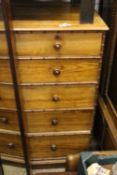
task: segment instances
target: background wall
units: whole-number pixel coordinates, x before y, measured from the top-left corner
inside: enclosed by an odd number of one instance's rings
[[[95,0],[95,9],[98,10],[99,6],[99,4],[100,0]]]

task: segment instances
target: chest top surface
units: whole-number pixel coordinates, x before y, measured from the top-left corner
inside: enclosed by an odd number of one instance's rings
[[[13,10],[13,29],[16,31],[25,31],[29,30],[37,31],[41,31],[45,30],[49,31],[57,30],[64,31],[68,30],[68,31],[72,30],[77,31],[85,30],[83,31],[104,31],[108,30],[108,28],[104,21],[103,21],[99,15],[95,12],[94,19],[94,23],[92,24],[81,24],[80,21],[80,14],[78,8],[79,7],[72,7],[69,5],[66,5],[62,6],[55,6],[57,7],[51,6],[36,6],[38,7],[30,6],[16,6]],[[1,31],[5,29],[4,28],[3,21],[0,21],[0,29]]]

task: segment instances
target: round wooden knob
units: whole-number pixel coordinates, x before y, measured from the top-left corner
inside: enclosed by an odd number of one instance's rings
[[[60,40],[61,39],[59,34],[58,33],[55,37],[56,40]]]
[[[53,119],[52,122],[53,127],[54,126],[58,125],[58,120],[57,119]]]
[[[56,68],[54,69],[53,70],[53,74],[56,76],[60,75],[61,72],[60,69]]]
[[[0,121],[5,124],[8,124],[8,119],[6,117],[2,117],[1,119],[0,117]]]
[[[55,49],[58,50],[61,48],[61,44],[60,43],[56,43],[54,46]]]
[[[57,102],[61,99],[56,95],[53,96],[53,101],[56,102]]]
[[[57,149],[57,146],[54,144],[51,145],[51,150],[54,151],[58,150]]]
[[[9,142],[8,145],[7,145],[9,149],[14,149],[15,148],[15,144],[13,142]]]

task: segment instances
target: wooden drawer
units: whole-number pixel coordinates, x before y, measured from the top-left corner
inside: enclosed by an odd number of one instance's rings
[[[19,130],[18,123],[18,117],[16,112],[12,111],[0,110],[0,129],[10,130],[17,131]]]
[[[0,153],[3,154],[7,154],[13,156],[23,156],[22,148],[21,143],[20,136],[12,134],[13,135],[9,134],[0,133]]]
[[[93,108],[95,103],[96,97],[96,86],[86,85],[65,85],[51,86],[47,85],[45,86],[20,86],[21,90],[21,97],[24,105],[24,109],[26,110],[33,109],[48,109],[71,108]],[[14,97],[13,90],[12,86],[5,85],[1,85],[0,88],[0,96],[1,98],[0,103],[0,107],[3,108],[15,108],[15,102]]]
[[[0,82],[12,82],[12,79],[10,67],[9,59],[1,59],[0,57],[0,71],[1,73],[0,78]]]
[[[76,111],[72,110],[70,111],[51,111],[43,112],[25,112],[24,115],[24,121],[26,132],[30,133],[43,132],[49,132],[64,131],[68,131],[87,130],[91,130],[93,122],[93,111],[88,110],[80,111]],[[10,111],[0,110],[0,129],[11,130],[15,131],[19,131],[18,118],[17,113],[13,111]]]
[[[85,111],[57,111],[39,112],[26,112],[24,116],[25,117],[24,122],[25,120],[25,126],[26,130],[28,133],[45,132],[50,132],[67,131],[71,131],[86,130],[90,130],[92,129],[93,119],[93,111],[83,110]]]
[[[100,56],[101,52],[102,33],[100,32],[59,32],[59,34],[56,32],[17,32],[15,35],[17,55],[22,56],[29,56],[54,57],[68,57],[87,56]],[[1,43],[0,48],[0,52],[1,56],[3,56],[7,54],[7,49],[6,47],[4,34],[0,33]]]
[[[10,109],[8,108],[12,108],[16,109],[16,105],[15,101],[14,90],[12,86],[10,85],[0,85],[0,108],[4,108],[2,109],[6,108]]]
[[[33,60],[27,59],[29,60],[17,60],[17,70],[20,83],[44,83],[53,82],[57,83],[62,82],[96,82],[98,81],[100,65],[100,61],[99,60],[91,59],[70,59],[64,60],[66,59],[60,60],[51,60],[53,59],[45,60]],[[0,82],[11,82],[11,75],[10,73],[8,60],[0,60],[0,70],[1,74],[0,78]]]
[[[94,105],[96,97],[96,86],[72,85],[59,85],[57,86],[25,86],[21,88],[22,92],[22,96],[24,100],[24,107],[26,110],[31,109],[50,109],[69,108],[87,108],[94,107]]]
[[[4,32],[0,32],[0,42],[1,40],[0,49],[0,56],[9,56],[8,51],[7,42],[6,38],[6,34]]]
[[[68,154],[79,153],[77,152],[82,151],[88,149],[90,145],[90,134],[80,134],[76,135],[69,135],[51,136],[45,136],[35,137],[37,136],[31,137],[29,139],[29,147],[30,157],[33,158],[49,158],[60,157],[64,157],[68,155]]]

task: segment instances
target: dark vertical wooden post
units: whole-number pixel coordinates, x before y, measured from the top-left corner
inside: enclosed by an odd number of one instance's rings
[[[4,175],[3,167],[2,164],[1,157],[0,159],[0,175]]]
[[[100,92],[101,96],[104,96],[108,94],[109,78],[110,78],[111,68],[114,52],[116,42],[117,32],[117,0],[103,0],[104,2],[103,6],[102,17],[108,25],[110,29],[106,36],[106,40],[105,44],[103,60],[103,66],[101,79],[100,88]],[[109,59],[106,59],[107,58]]]
[[[21,136],[22,145],[24,156],[25,163],[27,174],[28,175],[30,175],[30,163],[28,155],[27,143],[26,140],[24,127],[23,122],[23,112],[21,100],[20,95],[20,90],[18,84],[18,80],[16,68],[16,59],[15,61],[16,55],[15,48],[14,35],[12,25],[11,11],[11,7],[10,0],[3,0],[1,1],[2,5],[3,16],[5,27],[6,37],[7,41],[9,57],[11,71],[13,82],[14,91],[16,104],[17,111],[19,123],[20,132]]]
[[[80,7],[80,22],[83,23],[93,23],[94,15],[95,1],[96,0],[81,0]]]
[[[99,5],[99,14],[102,15],[103,9],[104,0],[100,0]]]

